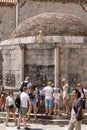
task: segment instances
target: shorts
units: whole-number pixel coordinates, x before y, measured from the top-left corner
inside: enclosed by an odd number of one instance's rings
[[[7,106],[6,109],[7,112],[15,113],[16,109],[15,107],[9,108],[9,106]]]
[[[28,111],[28,108],[20,107],[20,108],[19,112],[21,116],[26,116]]]
[[[34,99],[31,99],[32,104],[37,104],[36,98],[32,98]]]
[[[40,100],[45,100],[45,96],[44,95],[40,95]]]
[[[54,99],[54,103],[59,104],[59,99]]]
[[[52,107],[53,106],[53,102],[52,99],[46,99],[45,102],[45,106],[48,107]]]

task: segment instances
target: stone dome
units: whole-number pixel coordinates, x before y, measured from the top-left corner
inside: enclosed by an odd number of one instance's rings
[[[65,36],[63,35],[68,36],[87,36],[87,24],[84,23],[82,19],[76,16],[71,14],[63,13],[54,12],[52,13],[45,13],[37,15],[34,16],[27,19],[19,25],[18,26],[12,33],[11,36],[11,38],[19,37],[36,36],[38,35],[39,30],[42,30],[44,36],[58,35]]]

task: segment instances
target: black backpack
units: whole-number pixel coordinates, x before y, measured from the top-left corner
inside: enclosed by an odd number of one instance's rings
[[[20,100],[20,96],[18,96],[17,98],[16,96],[15,103],[15,104],[18,109],[20,108],[20,102],[21,104]]]
[[[26,86],[27,86],[28,82],[24,81],[21,83],[20,92],[23,92],[23,87]]]

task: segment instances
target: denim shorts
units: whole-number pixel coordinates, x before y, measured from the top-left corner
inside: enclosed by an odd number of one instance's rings
[[[46,99],[45,102],[45,106],[48,107],[52,107],[53,106],[53,102],[52,99]]]
[[[32,104],[37,104],[36,98],[32,98],[34,99],[31,99]]]

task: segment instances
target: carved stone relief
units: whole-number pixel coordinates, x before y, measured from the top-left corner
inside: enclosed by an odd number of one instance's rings
[[[15,75],[10,72],[8,72],[5,77],[5,85],[9,87],[14,87],[15,85]]]
[[[81,77],[79,73],[70,73],[68,76],[68,78],[70,86],[75,87],[76,87],[76,84],[81,81]]]
[[[54,66],[52,65],[47,66],[39,65],[25,65],[25,78],[27,74],[28,75],[29,75],[32,82],[38,84],[40,86],[42,86],[44,83],[46,85],[48,81],[50,81],[54,82]]]

